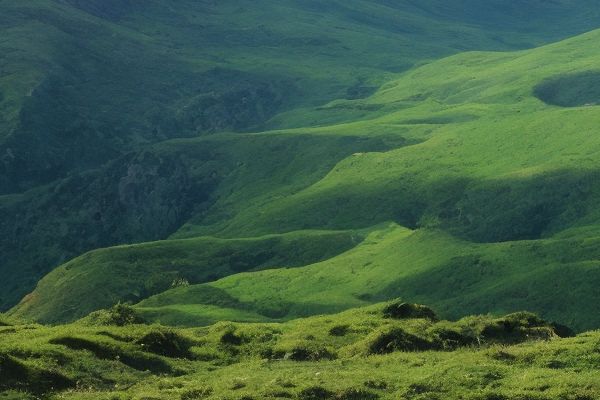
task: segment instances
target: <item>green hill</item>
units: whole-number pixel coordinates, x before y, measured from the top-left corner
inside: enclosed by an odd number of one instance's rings
[[[257,137],[360,138],[367,134],[388,144],[394,137],[399,148],[355,153],[346,157],[314,183],[301,179],[306,163],[285,171],[281,179],[303,183],[283,190],[277,175],[269,175],[267,164],[248,165],[248,174],[264,169],[268,180],[235,174],[231,186],[218,186],[219,198],[172,236],[178,238],[208,235],[234,238],[309,229],[349,230],[371,228],[369,238],[351,250],[328,260],[292,270],[281,269],[235,274],[212,283],[176,288],[142,301],[137,307],[148,319],[176,325],[198,325],[221,319],[279,320],[337,311],[395,297],[432,304],[448,318],[483,312],[504,313],[526,308],[581,330],[599,326],[592,307],[597,302],[598,264],[598,169],[595,155],[600,144],[594,134],[599,123],[595,105],[556,107],[543,93],[569,88],[560,98],[578,98],[576,88],[585,88],[586,104],[594,103],[594,66],[600,56],[596,45],[600,30],[561,42],[527,51],[496,53],[464,53],[411,70],[365,99],[332,102],[317,113],[344,116],[348,109],[370,110],[365,118],[340,124],[251,135]],[[168,142],[178,154],[185,154],[205,138]],[[52,291],[41,287],[31,295],[46,304]],[[26,317],[36,317],[35,307],[25,309],[21,304],[13,312]],[[87,282],[74,280],[73,286],[87,287]],[[388,221],[396,222],[386,228],[376,225]]]
[[[179,1],[175,4],[157,1],[4,0],[0,2],[0,176],[0,237],[1,310],[11,306],[36,285],[37,280],[56,266],[93,249],[115,245],[165,239],[194,217],[181,234],[195,236],[193,225],[219,225],[231,218],[232,209],[246,209],[252,178],[269,176],[275,167],[268,163],[276,152],[283,179],[259,186],[263,197],[250,193],[255,203],[317,183],[332,166],[352,153],[387,150],[427,136],[426,128],[419,134],[399,134],[399,130],[368,124],[343,136],[304,131],[311,139],[301,140],[299,135],[280,134],[266,149],[251,135],[219,135],[224,131],[242,132],[329,125],[387,114],[385,107],[359,101],[413,66],[467,50],[505,50],[531,47],[596,28],[597,1],[523,1],[508,7],[504,1],[477,2],[470,0],[416,2],[373,0],[329,1],[325,4],[312,1]],[[229,197],[233,189],[243,201]],[[233,230],[228,236],[247,235]],[[198,139],[212,134],[219,139]],[[382,135],[372,142],[377,129]],[[298,230],[290,226],[277,231]],[[256,167],[257,158],[266,162]]]

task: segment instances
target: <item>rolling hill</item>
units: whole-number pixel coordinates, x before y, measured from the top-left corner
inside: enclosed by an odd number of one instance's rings
[[[253,185],[232,184],[213,205],[192,217],[172,238],[198,237],[208,235],[225,238],[248,237],[310,229],[355,231],[367,229],[368,237],[352,249],[322,262],[292,269],[273,269],[231,275],[214,282],[175,288],[142,301],[136,307],[147,319],[175,325],[201,325],[222,319],[281,320],[339,311],[396,297],[432,304],[447,318],[486,312],[505,313],[527,308],[580,330],[597,328],[600,323],[593,308],[597,301],[598,263],[598,166],[596,158],[600,143],[596,136],[599,114],[596,64],[600,56],[597,48],[600,30],[553,44],[519,52],[469,52],[418,67],[389,82],[367,99],[337,100],[314,112],[340,119],[351,110],[366,110],[366,115],[337,124],[256,134],[250,137],[365,138],[403,144],[377,151],[357,152],[342,159],[314,183],[288,187],[289,191],[268,191],[269,185],[278,181],[277,175],[268,175],[268,180],[238,178]],[[66,307],[49,299],[63,270],[50,274],[33,293],[33,307],[27,298],[11,312],[22,317],[36,317],[35,304],[52,304],[51,316]],[[167,142],[182,155],[203,138]],[[93,283],[74,279],[72,285],[86,287]],[[62,321],[72,320],[77,316],[62,316]]]
[[[319,2],[309,1],[182,1],[168,5],[163,1],[1,0],[0,5],[0,111],[0,230],[1,274],[0,310],[13,306],[51,269],[91,249],[165,239],[176,232],[178,237],[212,234],[231,220],[232,214],[251,209],[248,204],[270,203],[272,198],[298,192],[321,180],[334,165],[352,154],[388,150],[425,140],[429,128],[403,133],[380,124],[370,125],[367,120],[390,114],[381,102],[361,102],[384,84],[416,65],[468,50],[506,50],[532,47],[596,28],[597,1],[585,0],[548,2],[529,0],[507,8],[505,1],[476,2],[471,0],[414,2],[410,1],[364,0]],[[248,229],[233,228],[223,237],[257,236]],[[346,130],[341,123],[364,119],[364,126]],[[273,232],[299,230],[283,224]],[[247,134],[267,130],[272,133],[260,135]],[[298,128],[294,135],[284,130]]]

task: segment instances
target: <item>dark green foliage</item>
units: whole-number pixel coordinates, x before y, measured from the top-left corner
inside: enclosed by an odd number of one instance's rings
[[[336,393],[334,398],[337,400],[374,400],[379,398],[378,394],[359,388],[349,388]]]
[[[298,400],[320,400],[333,399],[335,394],[335,393],[324,388],[319,386],[314,386],[312,387],[306,388],[300,391],[298,395]]]
[[[520,313],[509,314],[503,318],[497,319],[484,327],[481,331],[481,335],[484,340],[503,342],[519,342],[530,339],[542,339],[547,340],[556,335],[552,326],[534,314],[526,312],[518,312]]]
[[[331,328],[330,327],[329,334],[332,336],[343,336],[347,335],[350,331],[350,326],[346,325],[337,325]]]
[[[221,335],[220,339],[220,343],[226,345],[239,346],[244,342],[244,338],[238,334],[236,333],[235,329],[228,329]]]
[[[411,351],[424,351],[436,348],[435,344],[427,340],[409,333],[399,328],[392,328],[392,329],[376,334],[370,341],[368,345],[368,350],[369,354],[386,354],[398,351],[410,352]]]
[[[430,331],[434,337],[434,341],[439,344],[442,349],[451,350],[472,345],[479,344],[477,337],[471,333],[466,333],[456,329],[441,327],[435,327]]]
[[[283,358],[288,360],[305,362],[303,361],[310,361],[312,362],[324,360],[332,360],[337,358],[336,354],[327,348],[306,344],[308,345],[297,345],[283,354]],[[281,355],[281,352],[278,352],[278,355]]]
[[[154,328],[134,343],[143,346],[144,350],[156,354],[168,357],[177,358],[186,358],[191,356],[190,352],[190,348],[193,344],[191,340],[183,336],[172,329],[164,328]]]
[[[435,312],[431,308],[422,305],[399,302],[394,302],[386,306],[383,310],[383,314],[385,318],[398,319],[411,319],[422,318],[431,320],[436,322],[437,318]]]
[[[90,315],[87,319],[88,323],[96,325],[117,326],[123,326],[144,323],[144,320],[134,308],[127,304],[122,303],[118,303],[107,310],[98,311]]]
[[[386,381],[380,380],[369,380],[364,382],[364,386],[370,389],[381,390],[385,390],[389,388],[390,386]]]
[[[201,387],[203,388],[199,388],[187,391],[182,394],[181,395],[181,400],[196,400],[203,399],[208,397],[213,393],[213,389],[209,387]]]

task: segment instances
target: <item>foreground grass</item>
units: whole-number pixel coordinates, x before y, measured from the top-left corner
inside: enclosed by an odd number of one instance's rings
[[[596,378],[600,365],[599,334],[587,333],[569,339],[570,332],[564,327],[549,324],[526,312],[496,319],[489,317],[468,317],[456,322],[438,321],[430,309],[397,302],[382,304],[330,316],[317,317],[280,324],[221,323],[205,328],[180,329],[134,324],[136,316],[126,307],[96,313],[76,324],[54,327],[20,325],[4,320],[7,326],[0,327],[0,398],[99,399],[251,399],[274,398],[321,399],[594,399],[600,392],[600,385]]]

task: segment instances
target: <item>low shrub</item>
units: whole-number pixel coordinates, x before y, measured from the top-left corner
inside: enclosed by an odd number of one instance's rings
[[[333,399],[335,394],[331,391],[319,386],[315,386],[304,389],[298,393],[298,400],[322,400]]]
[[[428,319],[436,322],[438,319],[435,313],[431,308],[422,305],[398,302],[388,304],[383,310],[383,314],[384,318],[397,319]]]
[[[238,346],[242,345],[244,341],[242,336],[237,334],[234,328],[231,329],[227,329],[221,336],[220,339],[220,343],[226,345]]]
[[[370,389],[381,390],[385,390],[389,388],[389,387],[388,383],[382,380],[367,380],[362,384],[366,387]]]
[[[337,336],[339,337],[347,335],[350,331],[350,326],[348,325],[336,325],[329,330],[329,335],[333,336]]]
[[[333,350],[324,347],[320,347],[313,345],[308,345],[298,344],[289,350],[285,352],[283,358],[287,360],[298,361],[310,361],[314,362],[322,360],[332,360],[337,358],[337,357]],[[281,350],[277,354],[281,355]]]
[[[336,393],[334,399],[339,400],[374,400],[379,398],[378,394],[359,388],[349,388]]]
[[[376,334],[370,341],[368,345],[368,354],[386,354],[398,351],[424,351],[433,349],[436,347],[434,343],[420,337],[410,334],[399,328],[391,328],[393,329]]]
[[[519,343],[530,340],[548,340],[557,336],[552,326],[551,326],[534,314],[523,312],[508,315],[502,318],[491,321],[482,327],[480,335],[486,342],[512,344]]]
[[[146,322],[144,320],[134,308],[126,304],[119,303],[106,310],[100,310],[92,313],[83,320],[91,325],[108,326],[124,326],[136,324],[142,324]]]
[[[177,333],[171,329],[161,328],[155,328],[136,341],[137,344],[143,347],[145,351],[173,358],[190,358],[190,349],[193,343],[188,339]]]
[[[470,334],[466,333],[447,327],[435,327],[430,332],[434,338],[434,340],[439,348],[446,350],[453,350],[458,348],[470,346],[478,343],[477,338]]]
[[[213,393],[213,389],[210,387],[201,387],[203,388],[198,388],[186,391],[187,392],[182,393],[181,398],[181,400],[192,400],[203,399],[208,397]]]

